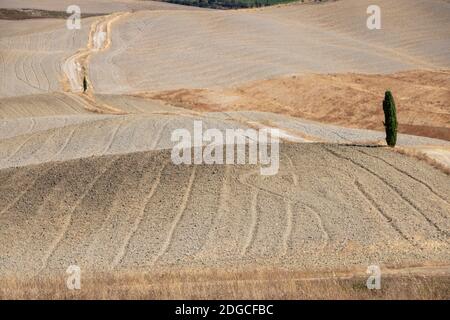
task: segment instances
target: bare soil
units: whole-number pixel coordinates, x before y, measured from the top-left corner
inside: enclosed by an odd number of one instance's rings
[[[319,144],[282,144],[281,148],[280,171],[276,176],[261,176],[257,165],[173,165],[170,159],[170,150],[90,158],[0,170],[0,247],[2,254],[0,273],[55,274],[62,272],[71,264],[78,264],[83,270],[106,271],[111,269],[130,270],[156,270],[171,267],[280,267],[299,270],[339,270],[373,264],[403,266],[431,263],[447,263],[449,259],[450,199],[448,192],[449,176],[423,162],[399,154],[382,147],[376,148]]]

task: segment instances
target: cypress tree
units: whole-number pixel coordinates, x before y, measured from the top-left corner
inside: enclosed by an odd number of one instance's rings
[[[389,147],[393,147],[396,145],[397,137],[397,125],[396,108],[393,96],[390,91],[386,91],[385,96],[383,103],[383,107],[385,118],[384,124],[386,132],[386,141]]]
[[[83,92],[86,92],[87,90],[87,85],[88,87],[86,76],[84,76],[83,81]]]

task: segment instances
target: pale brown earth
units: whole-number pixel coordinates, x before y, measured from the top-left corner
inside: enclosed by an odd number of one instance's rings
[[[68,160],[83,157],[118,154],[125,154],[129,152],[170,149],[178,143],[171,141],[171,134],[175,129],[184,128],[193,133],[194,121],[202,121],[204,130],[211,128],[219,129],[225,135],[225,129],[276,128],[280,130],[279,138],[283,141],[302,142],[311,142],[320,141],[334,143],[351,143],[384,145],[385,136],[383,132],[339,127],[266,112],[224,112],[194,113],[187,110],[165,105],[155,101],[134,97],[98,96],[97,100],[112,107],[120,107],[128,113],[124,115],[94,115],[86,111],[82,113],[69,112],[65,115],[53,114],[53,110],[48,110],[48,115],[42,114],[38,117],[29,117],[7,118],[0,121],[0,168],[16,167],[47,162]],[[429,154],[440,163],[448,166],[450,162],[444,155],[450,151],[450,142],[447,141],[407,135],[398,135],[398,146],[417,149]],[[28,112],[34,108],[30,106],[23,106],[18,112]],[[46,108],[38,108],[44,112]]]
[[[243,85],[229,88],[189,90],[185,89],[143,94],[154,99],[159,99],[184,108],[200,111],[238,111],[247,110],[271,112],[348,127],[369,129],[383,131],[384,117],[381,102],[387,89],[391,90],[395,95],[398,110],[399,132],[442,139],[450,141],[450,71],[408,71],[389,75],[345,74],[333,74],[323,75],[317,74],[292,76],[256,81]]]
[[[201,274],[206,267],[218,270],[285,270],[304,272],[364,271],[371,264],[402,268],[421,265],[430,277],[437,266],[448,276],[449,254],[450,82],[450,3],[442,0],[378,0],[383,12],[383,30],[370,31],[365,27],[367,0],[346,0],[317,5],[294,4],[250,10],[212,11],[148,1],[81,1],[82,12],[106,14],[82,19],[82,30],[67,31],[64,19],[0,20],[0,278],[19,283],[24,276],[44,275],[54,279],[65,274],[68,264],[79,264],[83,270],[114,272],[109,275],[185,270]],[[203,120],[204,129],[277,128],[282,141],[280,173],[271,177],[259,175],[258,166],[215,165],[175,166],[170,160],[171,132],[182,127],[192,131],[193,120]],[[391,89],[396,99],[401,131],[396,149],[385,148],[381,102],[386,89]],[[0,1],[0,8],[31,8],[54,11],[65,10],[69,1]],[[218,297],[217,286],[212,283],[206,297]],[[90,83],[87,94],[81,94],[84,74]],[[252,290],[268,290],[255,285]]]
[[[82,274],[81,290],[65,290],[66,275],[44,275],[28,278],[9,276],[1,277],[0,299],[146,299],[179,299],[187,300],[210,299],[214,297],[218,299],[240,300],[245,299],[253,300],[276,299],[334,299],[338,300],[359,299],[371,299],[448,300],[450,296],[449,290],[450,278],[445,266],[426,267],[416,267],[397,269],[383,268],[382,290],[367,290],[366,284],[367,276],[365,270],[343,273],[334,271],[325,276],[323,272],[318,274],[287,270],[280,268],[261,268],[237,269],[209,268],[205,269],[191,268],[179,270],[141,272],[137,271],[113,271]]]
[[[96,18],[85,18],[81,24],[81,30],[68,30],[63,19],[35,19],[19,21],[0,20],[0,68],[1,72],[0,85],[0,97],[10,97],[37,94],[43,94],[62,90],[61,81],[63,77],[63,67],[66,58],[87,44],[90,28],[90,24],[94,22]]]
[[[71,0],[16,0],[12,1],[4,0],[0,0],[0,8],[15,9],[26,8],[55,11],[61,11],[65,12],[68,6],[73,5],[78,5],[81,9],[82,13],[110,13],[126,11],[151,10],[206,10],[201,8],[184,6],[158,1],[124,0],[79,0],[75,1]]]
[[[450,44],[448,32],[450,28],[450,4],[439,0],[399,0],[395,1],[381,0],[376,3],[382,8],[382,30],[371,31],[366,27],[367,7],[373,2],[369,0],[346,0],[316,5],[296,4],[278,7],[267,7],[259,10],[203,11],[142,11],[134,13],[131,19],[122,19],[116,22],[112,38],[112,45],[104,54],[94,56],[90,63],[89,75],[98,93],[126,93],[149,90],[157,91],[179,89],[195,89],[214,88],[233,85],[280,76],[303,73],[361,73],[384,74],[413,69],[448,69],[450,62]]]
[[[0,170],[1,184],[0,239],[2,256],[0,270],[2,274],[18,273],[64,272],[68,265],[75,264],[86,270],[135,269],[156,269],[165,267],[274,266],[316,271],[349,268],[373,264],[388,265],[402,265],[426,263],[447,263],[449,258],[450,198],[448,191],[449,177],[424,163],[381,148],[312,144],[283,144],[281,148],[280,171],[276,176],[260,176],[258,166],[242,165],[172,165],[169,151],[160,151],[91,158]]]

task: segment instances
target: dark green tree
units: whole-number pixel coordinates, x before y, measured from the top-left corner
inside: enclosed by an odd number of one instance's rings
[[[85,75],[83,78],[83,92],[86,92],[87,91],[88,85],[87,80]]]
[[[385,118],[384,124],[386,132],[386,141],[389,147],[393,147],[396,145],[397,137],[397,129],[398,125],[397,121],[396,110],[395,102],[392,94],[390,91],[386,91],[385,96],[383,103],[383,107]]]

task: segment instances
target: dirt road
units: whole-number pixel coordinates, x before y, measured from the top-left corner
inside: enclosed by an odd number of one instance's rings
[[[75,92],[83,92],[83,79],[84,77],[88,78],[89,61],[92,54],[105,50],[110,46],[111,40],[111,25],[120,18],[125,17],[129,13],[116,13],[98,18],[92,23],[86,48],[78,50],[75,54],[67,58],[63,66],[63,70],[66,78],[70,84],[70,91]],[[91,86],[90,89],[92,91]]]

